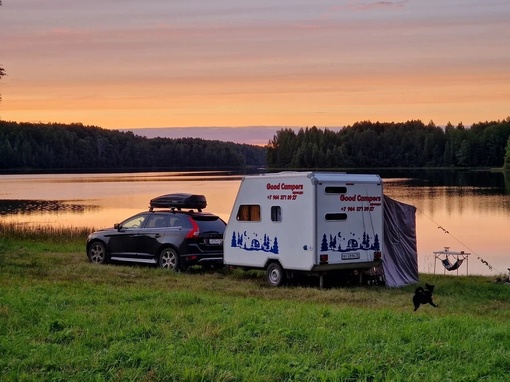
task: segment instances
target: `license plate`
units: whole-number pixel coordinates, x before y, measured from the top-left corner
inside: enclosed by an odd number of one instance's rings
[[[209,244],[212,245],[221,245],[223,240],[221,239],[209,239]]]
[[[360,253],[343,253],[341,256],[342,260],[347,260],[360,259]]]

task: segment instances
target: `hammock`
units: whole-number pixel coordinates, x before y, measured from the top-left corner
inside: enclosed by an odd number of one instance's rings
[[[446,270],[450,271],[457,270],[462,264],[464,260],[465,259],[457,259],[455,263],[451,264],[448,258],[441,260],[441,261]]]

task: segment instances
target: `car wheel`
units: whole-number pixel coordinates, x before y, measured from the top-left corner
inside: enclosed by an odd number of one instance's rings
[[[275,262],[273,262],[267,267],[266,274],[267,281],[270,285],[274,287],[278,287],[282,285],[285,281],[285,274],[283,269],[279,263]]]
[[[170,248],[165,248],[161,253],[159,257],[159,266],[162,268],[171,270],[178,271],[179,267],[179,257],[177,253],[174,249]]]
[[[107,254],[105,245],[103,243],[96,241],[97,242],[93,242],[90,246],[87,254],[90,262],[92,263],[99,264],[105,264],[107,261]]]

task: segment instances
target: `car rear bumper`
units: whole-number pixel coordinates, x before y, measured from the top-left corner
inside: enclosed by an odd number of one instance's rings
[[[182,256],[181,260],[183,261],[185,265],[189,266],[198,265],[223,265],[223,254],[208,254],[207,255],[201,254],[189,254]]]

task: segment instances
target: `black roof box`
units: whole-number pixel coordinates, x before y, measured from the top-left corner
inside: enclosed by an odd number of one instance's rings
[[[200,211],[207,206],[206,197],[203,195],[199,195],[183,193],[176,193],[174,194],[170,194],[164,195],[154,198],[150,200],[150,208],[173,208],[180,209],[184,208],[191,209],[196,209]]]

